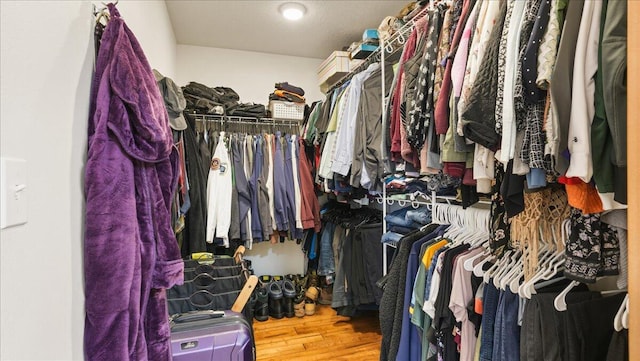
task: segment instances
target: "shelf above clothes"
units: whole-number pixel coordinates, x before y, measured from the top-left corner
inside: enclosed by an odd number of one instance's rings
[[[240,116],[217,115],[192,113],[189,115],[193,116],[197,123],[205,124],[209,125],[214,124],[222,130],[228,130],[235,129],[235,131],[246,132],[251,132],[257,130],[267,130],[274,131],[278,130],[288,133],[299,133],[300,121],[289,119],[244,117]]]
[[[377,62],[384,62],[385,60],[399,60],[392,57],[397,54],[401,53],[405,43],[414,27],[416,21],[428,14],[429,6],[425,6],[422,10],[409,20],[390,37],[386,40],[380,38],[380,45],[370,54],[365,59],[362,63],[353,69],[346,75],[331,86],[327,92],[327,95],[344,84],[352,78],[352,76],[366,69],[371,64]]]

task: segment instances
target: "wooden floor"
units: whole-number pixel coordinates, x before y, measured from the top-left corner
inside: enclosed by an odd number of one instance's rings
[[[257,361],[269,361],[300,360],[309,361],[320,360],[324,361],[345,360],[374,361],[379,359],[381,337],[377,312],[369,311],[352,318],[340,316],[329,306],[317,305],[316,314],[299,318],[270,319],[264,322],[254,321],[253,325],[257,354]]]

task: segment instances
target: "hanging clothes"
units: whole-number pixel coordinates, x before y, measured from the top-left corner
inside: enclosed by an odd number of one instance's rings
[[[139,43],[120,15],[114,4],[108,4],[110,20],[102,36],[93,82],[90,112],[88,153],[85,171],[86,225],[84,248],[85,310],[84,352],[87,360],[171,360],[170,336],[167,314],[166,289],[183,282],[183,264],[171,223],[170,209],[179,169],[167,113],[153,74]]]
[[[228,235],[231,221],[232,173],[228,150],[224,140],[225,135],[222,132],[215,151],[212,158],[208,176],[207,187],[207,200],[208,210],[206,240],[209,243],[213,243],[214,237],[221,238],[223,246],[229,247],[229,240]]]

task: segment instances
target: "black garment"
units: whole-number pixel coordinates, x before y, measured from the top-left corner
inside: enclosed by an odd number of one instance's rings
[[[204,161],[199,147],[197,135],[195,131],[195,119],[185,111],[184,115],[188,125],[188,128],[184,130],[185,152],[185,164],[188,180],[189,178],[189,196],[191,205],[186,214],[185,228],[183,232],[185,242],[182,243],[181,252],[183,258],[193,253],[206,251],[205,238],[207,210],[206,191],[209,166],[209,161]]]
[[[250,222],[248,222],[248,213],[251,209],[251,194],[250,185],[244,171],[244,162],[246,161],[243,156],[245,143],[243,138],[234,135],[231,142],[233,156],[234,174],[235,184],[237,189],[238,195],[239,220],[241,240],[245,241],[249,241],[249,230],[251,226]],[[233,218],[236,215],[232,215]]]
[[[272,219],[269,210],[269,200],[270,200],[266,183],[270,167],[271,167],[271,162],[267,148],[268,146],[266,139],[262,138],[261,145],[263,157],[262,171],[258,178],[258,198],[260,206],[259,211],[260,222],[262,226],[263,240],[268,240],[273,232],[273,228]]]
[[[406,271],[408,259],[413,244],[436,229],[437,225],[431,224],[423,231],[416,231],[407,235],[400,240],[389,271],[382,283],[383,293],[380,303],[379,315],[382,337],[380,359],[382,361],[396,361],[396,356],[399,346],[403,315],[407,311],[403,309],[404,297],[404,292],[406,280]]]
[[[572,229],[565,250],[566,254],[565,277],[585,283],[594,283],[597,276],[618,274],[618,265],[620,250],[616,232],[608,224],[601,222],[599,213],[589,214],[583,214],[579,209],[571,208],[570,216]]]
[[[629,361],[629,353],[628,349],[629,343],[628,332],[627,328],[615,333],[612,336],[608,351],[606,361]]]
[[[545,293],[544,290],[538,290],[538,294],[533,295],[531,299],[525,303],[520,339],[520,361],[562,361],[568,344],[574,342],[569,340],[572,336],[567,333],[567,312],[557,312],[553,303],[560,290]],[[598,292],[580,292],[576,289],[566,296],[567,304],[586,301],[601,297]],[[587,289],[584,285],[580,289]],[[561,285],[566,286],[565,281]]]
[[[266,107],[262,104],[245,103],[241,103],[228,110],[227,114],[231,116],[247,117],[251,117],[260,118],[266,116]]]
[[[289,82],[281,82],[275,84],[275,88],[280,90],[284,90],[298,95],[303,96],[305,95],[305,91],[301,88],[288,83]]]
[[[360,296],[360,304],[374,303],[379,305],[382,297],[382,290],[376,286],[376,281],[382,277],[382,244],[379,242],[382,237],[382,223],[366,224],[358,228],[358,232],[354,238],[354,245],[359,243],[361,248],[360,256],[356,257],[362,261],[362,272],[364,272],[364,287],[366,290],[366,297]]]
[[[513,174],[513,160],[510,160],[507,165],[507,168],[505,173],[505,177],[501,186],[500,191],[503,200],[507,218],[511,218],[524,211],[524,185],[526,178],[526,176],[517,175]]]
[[[507,10],[507,1],[501,0],[500,11],[497,22],[494,26],[488,42],[488,46],[481,61],[479,70],[475,81],[471,89],[465,108],[462,112],[462,118],[464,133],[467,138],[487,148],[492,149],[496,147],[500,139],[495,129],[495,113],[498,84],[498,55],[500,44],[500,40]]]
[[[606,359],[609,345],[614,332],[613,323],[615,315],[624,299],[625,294],[621,293],[616,295],[574,304],[568,304],[567,309],[568,317],[570,320],[567,332],[574,341],[572,345],[568,345],[569,357],[564,360],[569,361],[600,361]]]
[[[500,192],[501,186],[503,182],[505,174],[501,162],[495,162],[495,177],[496,181],[493,187],[493,191],[491,209],[490,240],[490,247],[493,254],[499,257],[508,249],[510,238],[510,224],[507,220],[505,207],[505,203]]]
[[[231,212],[232,213],[229,231],[229,241],[242,241],[241,236],[240,229],[239,206],[239,196],[236,181],[235,180],[235,175],[232,184],[232,189]],[[229,158],[232,162],[235,156],[235,151],[230,139],[230,146],[228,147],[229,153]],[[232,171],[235,172],[234,167],[233,166]]]
[[[195,82],[190,82],[188,85],[182,88],[184,94],[187,101],[187,109],[196,109],[209,106],[222,105],[226,109],[230,109],[237,105],[239,100],[239,96],[233,89],[225,87],[219,87],[211,88],[205,85]],[[204,102],[201,104],[198,102]]]
[[[530,38],[524,53],[523,64],[524,70],[522,76],[522,85],[524,89],[524,98],[527,103],[534,104],[546,100],[546,91],[537,86],[538,50],[548,24],[550,16],[551,1],[541,1],[532,29]],[[535,69],[537,71],[525,71]]]
[[[436,338],[438,340],[437,345],[438,353],[442,355],[445,360],[455,360],[458,354],[457,349],[457,345],[454,340],[453,329],[456,324],[456,319],[449,307],[450,298],[452,289],[454,259],[458,256],[470,248],[470,244],[465,244],[453,248],[447,251],[444,256],[438,293],[435,304],[435,312],[433,320],[433,326]]]

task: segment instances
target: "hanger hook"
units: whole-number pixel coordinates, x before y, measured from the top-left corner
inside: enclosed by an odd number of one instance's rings
[[[406,41],[406,39],[404,37],[404,33],[402,32],[400,32],[398,36],[398,39],[397,40],[399,44],[404,45],[404,44]]]

